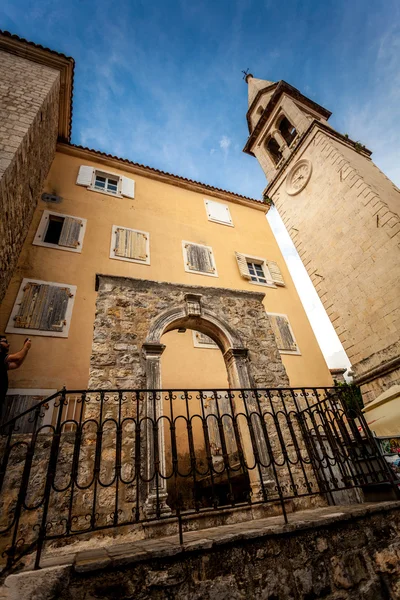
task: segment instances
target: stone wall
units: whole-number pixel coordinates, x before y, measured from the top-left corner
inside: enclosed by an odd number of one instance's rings
[[[104,388],[137,388],[142,389],[146,387],[146,366],[143,351],[143,345],[147,339],[151,326],[160,314],[169,309],[185,305],[185,294],[201,294],[203,307],[231,326],[241,340],[244,348],[248,350],[248,361],[252,387],[276,387],[288,385],[288,379],[280,356],[269,320],[262,303],[265,294],[217,288],[191,286],[99,275],[99,284],[91,361],[89,387],[93,389]],[[203,327],[199,321],[198,328]]]
[[[273,519],[204,531],[180,548],[176,537],[145,544],[120,544],[62,557],[63,561],[53,555],[47,564],[53,566],[37,572],[12,575],[6,581],[11,600],[18,599],[23,592],[28,600],[66,600],[113,599],[196,600],[310,600],[321,598],[327,600],[394,600],[400,597],[400,509],[393,505],[353,509],[345,508],[335,512],[322,509],[303,513],[301,521],[294,521],[287,527],[275,524]]]
[[[367,156],[315,127],[296,150],[288,168],[284,168],[268,190],[290,234],[352,364],[356,382],[362,379],[370,368],[391,363],[394,369],[399,367],[400,357],[398,343],[400,328],[399,270],[400,210],[400,192],[373,163]],[[301,192],[293,196],[288,195],[285,184],[287,173],[297,160],[306,158],[312,162],[311,180]],[[383,391],[393,383],[388,369],[386,374],[379,377],[377,392]],[[365,402],[373,400],[373,394],[365,396]]]
[[[0,302],[3,297],[14,269],[32,218],[34,210],[55,153],[58,129],[59,109],[60,75],[59,71],[0,50],[0,213],[2,217],[0,221],[0,236],[1,240],[0,259],[1,270],[0,285]]]

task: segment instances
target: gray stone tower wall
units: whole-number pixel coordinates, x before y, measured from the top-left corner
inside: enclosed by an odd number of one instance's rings
[[[58,132],[60,84],[60,71],[0,50],[0,236],[1,240],[0,261],[0,302],[3,297],[14,269],[31,221],[37,201],[54,156]]]

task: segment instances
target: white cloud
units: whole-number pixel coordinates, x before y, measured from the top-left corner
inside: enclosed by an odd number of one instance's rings
[[[231,145],[231,140],[228,136],[224,135],[223,135],[219,142],[219,145],[222,150],[226,153],[227,153]]]

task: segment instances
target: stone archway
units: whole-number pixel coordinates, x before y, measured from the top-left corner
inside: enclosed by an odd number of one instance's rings
[[[265,388],[287,386],[288,380],[263,303],[264,293],[219,288],[191,286],[99,275],[97,279],[98,298],[91,361],[90,388],[157,390],[162,389],[161,356],[165,347],[161,342],[161,336],[169,331],[182,327],[196,329],[210,336],[219,346],[224,356],[230,388]],[[162,479],[154,493],[151,482],[145,485],[146,509],[151,514],[156,506],[168,512],[166,484]],[[254,429],[259,447],[255,448],[246,427],[241,431],[242,443],[249,464],[254,462],[254,452],[262,453],[266,451],[261,442],[263,436],[258,424]],[[165,463],[164,432],[160,426],[157,441],[146,442],[147,469],[149,473],[155,450],[162,469]],[[155,401],[154,393],[146,391],[145,418],[149,425],[162,416],[162,402]],[[257,497],[265,486],[264,475],[255,469],[251,473],[250,480],[253,496]],[[252,409],[252,393],[246,401],[250,414]],[[146,439],[151,440],[151,433],[147,432]]]
[[[239,333],[223,319],[212,311],[203,306],[202,301],[203,294],[186,293],[184,297],[184,302],[179,306],[174,306],[162,312],[150,325],[149,333],[143,346],[146,363],[146,389],[161,389],[162,385],[161,366],[160,359],[165,347],[161,342],[161,338],[165,333],[182,327],[199,331],[211,337],[217,344],[222,351],[226,366],[230,388],[251,388],[251,379],[247,357],[248,351],[243,342]]]
[[[184,323],[186,327],[199,329],[214,339],[221,349],[231,378],[230,387],[242,387],[265,388],[288,386],[288,380],[268,317],[262,302],[265,293],[220,288],[192,286],[104,275],[97,275],[96,288],[98,292],[90,368],[89,387],[93,389],[145,389],[148,381],[156,382],[147,371],[161,349],[161,335]]]

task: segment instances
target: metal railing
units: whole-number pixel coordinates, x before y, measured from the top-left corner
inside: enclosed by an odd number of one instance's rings
[[[35,568],[39,568],[44,542],[122,526],[177,519],[181,543],[185,516],[244,506],[269,504],[279,508],[285,520],[289,501],[305,507],[309,496],[322,495],[330,504],[360,501],[353,489],[388,484],[397,494],[399,482],[383,458],[361,412],[347,408],[341,388],[276,388],[236,390],[63,390],[0,426],[0,542],[6,571],[27,552],[36,551]]]

